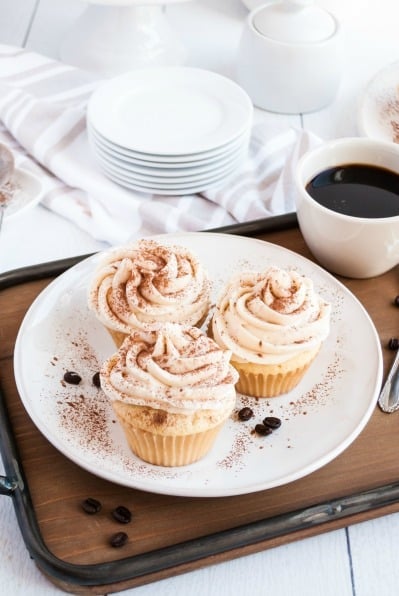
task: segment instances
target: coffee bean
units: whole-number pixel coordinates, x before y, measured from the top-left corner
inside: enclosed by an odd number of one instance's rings
[[[78,385],[81,381],[82,380],[80,376],[80,375],[75,372],[71,371],[67,371],[64,375],[64,381],[68,383],[69,384]]]
[[[97,372],[93,375],[92,380],[92,382],[95,387],[99,388],[101,387],[100,378],[100,374],[101,373]]]
[[[249,407],[243,407],[238,413],[238,418],[243,421],[246,421],[250,419],[253,415],[253,410]]]
[[[255,428],[255,432],[260,435],[265,436],[266,436],[272,433],[273,432],[272,429],[264,424],[256,424]]]
[[[388,347],[390,350],[394,350],[394,351],[399,349],[399,339],[397,338],[391,338],[388,343]]]
[[[281,425],[281,421],[280,419],[276,417],[268,416],[263,419],[263,423],[266,427],[267,426],[273,430],[278,429]]]
[[[394,304],[395,306],[399,307],[399,295],[397,295],[394,299]]]
[[[126,524],[130,522],[132,517],[130,510],[126,508],[127,507],[121,505],[117,507],[112,511],[112,515],[117,522],[121,523]]]
[[[128,540],[128,535],[124,532],[118,532],[113,535],[110,540],[110,545],[115,548],[119,548],[125,545]]]
[[[83,510],[88,514],[93,515],[100,512],[102,507],[101,503],[96,499],[90,497],[83,501],[82,506]]]

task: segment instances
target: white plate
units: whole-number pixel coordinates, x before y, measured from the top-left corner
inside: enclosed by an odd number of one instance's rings
[[[193,195],[211,190],[214,190],[222,186],[226,182],[228,181],[228,177],[224,178],[220,181],[216,181],[205,185],[199,183],[190,187],[180,188],[172,188],[168,189],[162,188],[162,189],[149,186],[143,186],[138,183],[136,183],[129,181],[123,180],[111,174],[103,172],[110,180],[123,187],[129,190],[151,195],[168,196],[178,196]]]
[[[104,395],[92,386],[91,379],[101,364],[115,349],[111,339],[87,308],[87,286],[99,258],[99,254],[83,261],[56,279],[37,297],[24,318],[16,340],[14,362],[15,377],[22,402],[33,421],[48,440],[67,457],[90,472],[115,483],[151,492],[192,497],[212,497],[244,494],[279,486],[307,475],[328,463],[351,444],[367,423],[375,407],[382,377],[382,358],[379,338],[370,317],[357,299],[339,282],[327,272],[303,257],[284,248],[259,240],[231,235],[208,233],[181,233],[157,237],[161,242],[182,244],[195,252],[208,270],[212,280],[214,298],[231,274],[246,268],[264,269],[273,264],[293,268],[312,278],[319,293],[332,304],[331,333],[300,385],[287,395],[271,399],[254,399],[238,396],[237,409],[246,404],[254,409],[254,418],[247,422],[241,422],[232,417],[225,425],[210,453],[197,463],[179,468],[163,468],[147,464],[131,454],[120,428]],[[268,437],[255,436],[251,431],[267,415],[279,416],[282,421],[281,427]],[[77,386],[62,384],[62,378],[66,370],[78,371],[83,382]]]
[[[231,141],[215,149],[194,154],[189,154],[170,156],[165,156],[138,152],[129,150],[112,143],[101,135],[93,127],[88,124],[87,128],[89,137],[94,141],[96,145],[118,157],[131,160],[137,163],[142,163],[145,165],[160,167],[191,167],[194,165],[201,165],[212,162],[217,159],[229,154],[243,144],[248,143],[250,133],[250,129],[246,130]]]
[[[103,159],[100,154],[96,155],[97,162],[103,171],[129,181],[158,188],[179,188],[190,187],[196,184],[207,184],[213,180],[217,180],[237,169],[243,161],[247,152],[245,151],[236,155],[227,163],[213,169],[207,172],[199,172],[198,174],[170,177],[172,176],[165,177],[147,174],[142,174],[129,167],[122,167]]]
[[[390,142],[399,143],[399,62],[395,62],[382,70],[369,82],[361,99],[359,104],[358,121],[358,126],[360,134],[376,139]]]
[[[7,206],[4,213],[4,218],[10,220],[22,214],[39,203],[43,194],[43,186],[38,176],[22,168],[15,168],[13,180],[15,188],[11,201]]]
[[[95,157],[100,161],[123,172],[128,172],[134,175],[141,174],[147,178],[149,177],[154,180],[159,179],[165,181],[172,179],[187,180],[210,175],[227,167],[241,156],[242,157],[248,154],[248,146],[240,147],[230,155],[213,163],[195,167],[185,168],[169,168],[165,169],[159,168],[144,167],[124,160],[118,159],[103,152],[101,148],[92,146]]]
[[[168,174],[168,170],[176,170],[180,171],[189,170],[204,170],[212,167],[228,159],[243,148],[248,148],[250,137],[249,133],[242,134],[235,142],[228,145],[226,149],[211,154],[207,153],[207,157],[196,160],[188,159],[184,157],[182,161],[179,161],[175,158],[173,162],[160,161],[138,158],[123,152],[113,149],[110,145],[105,143],[93,130],[88,127],[88,138],[90,146],[94,152],[100,152],[105,158],[142,168],[154,171],[155,170]]]
[[[100,168],[107,177],[114,182],[130,190],[135,190],[147,193],[163,195],[188,195],[195,194],[219,187],[227,182],[236,170],[236,166],[224,173],[205,180],[189,183],[162,184],[150,183],[146,183],[128,176],[116,174],[106,167],[102,165]]]
[[[147,194],[165,196],[176,196],[193,195],[211,190],[214,190],[222,186],[228,182],[229,178],[232,174],[223,176],[221,179],[214,180],[205,184],[203,183],[196,183],[191,186],[164,188],[155,187],[148,185],[142,185],[138,182],[134,182],[129,180],[123,179],[111,173],[103,171],[103,172],[110,180],[127,189],[132,191],[136,191]]]
[[[89,124],[107,139],[116,144],[129,149],[149,154],[170,155],[194,154],[217,148],[231,141],[250,127],[253,110],[252,103],[245,91],[233,81],[216,73],[198,68],[180,67],[153,67],[134,70],[105,82],[92,95],[88,104],[87,117]]]

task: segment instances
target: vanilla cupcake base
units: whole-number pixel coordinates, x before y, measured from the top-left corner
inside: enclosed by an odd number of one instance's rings
[[[319,345],[316,349],[305,352],[281,364],[267,365],[252,363],[241,363],[231,360],[231,364],[235,367],[239,374],[239,380],[236,386],[237,391],[245,395],[256,397],[269,398],[278,396],[289,392],[297,386],[314,360],[320,348]]]
[[[155,465],[168,467],[189,465],[204,457],[211,449],[222,427],[232,411],[232,408],[219,412],[207,410],[187,416],[180,414],[173,414],[151,408],[131,405],[116,401],[112,405],[132,452],[142,460]]]

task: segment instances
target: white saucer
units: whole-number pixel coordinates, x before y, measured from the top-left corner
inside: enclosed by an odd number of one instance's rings
[[[216,149],[232,141],[250,128],[253,110],[252,102],[244,90],[232,80],[213,72],[197,68],[181,67],[154,67],[135,70],[105,82],[92,95],[89,101],[87,113],[88,123],[104,137],[113,143],[127,149],[153,155],[172,156],[195,154]]]
[[[15,190],[11,199],[5,210],[4,215],[5,220],[10,220],[22,214],[39,203],[43,194],[43,186],[38,176],[22,168],[15,168],[13,182],[15,185]]]
[[[102,147],[98,146],[93,142],[92,148],[97,161],[102,162],[112,167],[135,174],[139,174],[152,177],[155,179],[160,178],[165,179],[178,177],[181,181],[196,176],[203,176],[216,170],[220,170],[229,165],[240,156],[244,156],[248,150],[248,142],[240,146],[233,152],[208,162],[197,165],[191,165],[191,167],[182,167],[177,163],[174,168],[170,167],[165,168],[154,166],[146,165],[115,156],[105,151]]]
[[[232,171],[214,179],[210,180],[193,183],[186,185],[177,185],[165,186],[154,184],[144,184],[140,181],[138,181],[103,170],[103,173],[112,181],[130,190],[133,190],[145,193],[169,196],[179,196],[195,194],[219,187],[226,183],[236,170],[234,167]]]
[[[358,120],[358,129],[360,134],[369,137],[384,141],[399,143],[399,62],[395,62],[378,72],[369,82],[359,103]]]
[[[103,173],[110,179],[120,185],[133,190],[137,190],[153,194],[178,195],[183,195],[203,192],[208,189],[223,184],[237,170],[237,166],[233,165],[230,169],[224,172],[203,180],[184,183],[158,183],[152,180],[146,182],[129,175],[115,173],[105,166],[102,167]]]
[[[99,153],[96,157],[99,167],[106,172],[109,172],[128,180],[140,182],[159,188],[167,188],[172,186],[176,188],[190,186],[195,183],[205,184],[213,179],[229,173],[240,165],[245,157],[247,151],[241,151],[230,159],[227,163],[223,163],[205,172],[197,171],[188,175],[181,176],[178,171],[174,176],[153,175],[150,173],[142,173],[129,166],[125,167],[103,159]],[[168,170],[169,173],[173,171]]]
[[[183,167],[192,167],[193,165],[209,163],[218,158],[227,155],[235,150],[243,143],[248,141],[250,134],[249,128],[227,143],[214,149],[194,154],[189,154],[169,156],[145,153],[130,150],[114,143],[104,137],[92,126],[88,123],[87,129],[89,137],[95,145],[115,156],[145,165],[149,165],[157,167],[176,167],[176,165]]]

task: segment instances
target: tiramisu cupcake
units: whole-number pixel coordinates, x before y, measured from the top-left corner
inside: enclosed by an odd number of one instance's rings
[[[265,397],[273,397],[290,391],[297,385],[317,354],[323,341],[328,336],[330,327],[330,306],[316,293],[312,280],[293,271],[272,267],[264,272],[247,271],[234,276],[222,292],[215,309],[210,325],[210,334],[220,346],[232,352],[232,365],[239,371],[240,378],[236,387],[239,392],[252,396]]]
[[[107,252],[94,273],[89,292],[88,301],[89,307],[111,334],[118,348],[127,335],[137,330],[148,330],[166,322],[170,322],[193,326],[200,326],[206,318],[210,303],[210,284],[207,274],[196,256],[184,246],[167,246],[152,240],[146,239],[130,245],[120,247]]]
[[[111,403],[132,451],[141,459],[152,464],[163,466],[181,466],[197,461],[208,453],[221,428],[233,411],[236,399],[235,384],[238,378],[237,371],[229,364],[231,353],[221,348],[199,328],[167,324],[153,331],[137,331],[126,338],[120,349],[103,364],[100,375],[101,386]]]

